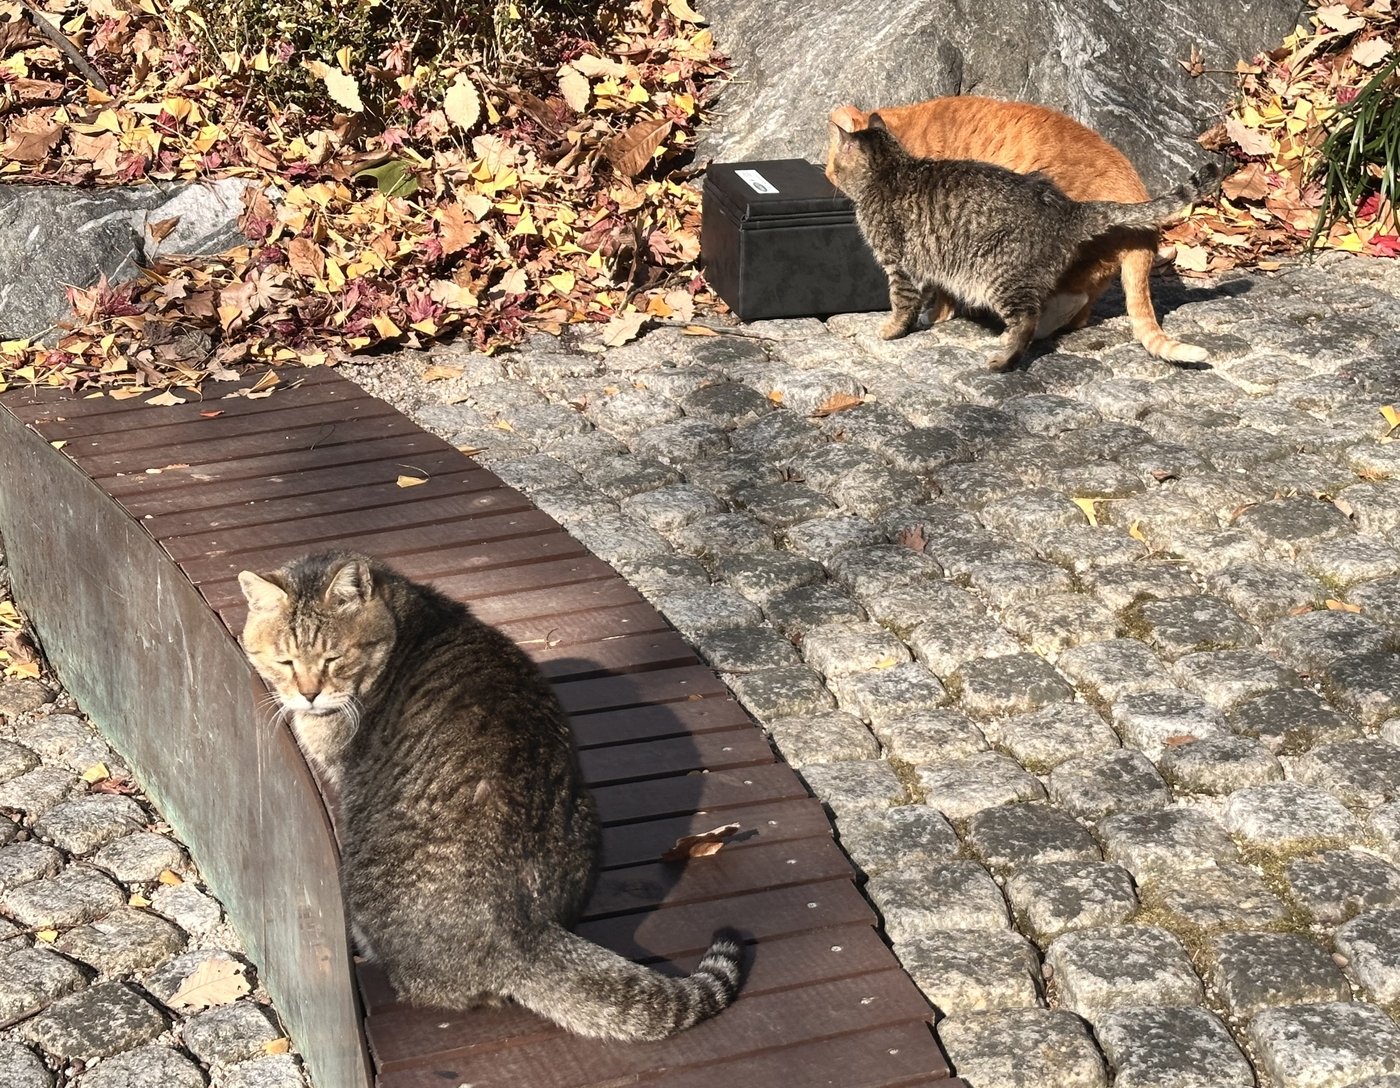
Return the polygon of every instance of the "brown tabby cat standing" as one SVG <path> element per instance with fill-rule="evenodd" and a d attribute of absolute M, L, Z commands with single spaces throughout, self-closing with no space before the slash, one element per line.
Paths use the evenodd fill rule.
<path fill-rule="evenodd" d="M 910 154 L 920 158 L 969 159 L 989 162 L 1020 173 L 1044 172 L 1068 197 L 1080 201 L 1144 202 L 1149 193 L 1127 158 L 1097 133 L 1062 113 L 1035 104 L 969 96 L 949 96 L 909 105 L 882 107 L 879 112 L 887 127 Z M 1159 240 L 1155 228 L 1101 238 L 1093 249 L 1093 260 L 1086 260 L 1056 286 L 1055 325 L 1080 328 L 1088 321 L 1094 303 L 1120 269 L 1125 301 L 1135 338 L 1153 355 L 1173 361 L 1203 361 L 1207 356 L 1205 349 L 1178 341 L 1164 333 L 1155 316 L 1148 283 Z M 851 131 L 866 128 L 867 114 L 850 105 L 832 111 L 830 121 L 840 129 Z M 947 299 L 936 299 L 933 306 L 935 321 L 952 315 Z M 839 136 L 833 129 L 828 158 L 828 177 Z"/>
<path fill-rule="evenodd" d="M 1135 204 L 1073 201 L 1042 174 L 1022 175 L 982 161 L 914 159 L 885 128 L 880 114 L 872 113 L 865 130 L 841 133 L 830 165 L 836 182 L 855 203 L 857 224 L 889 277 L 892 314 L 880 331 L 886 339 L 908 334 L 935 290 L 970 306 L 991 310 L 1007 324 L 1001 348 L 987 359 L 990 369 L 1002 369 L 1014 361 L 1029 344 L 1058 285 L 1080 261 L 1084 244 L 1114 231 L 1154 229 L 1208 189 L 1221 175 L 1217 165 L 1205 166 L 1184 185 L 1157 200 Z"/>
<path fill-rule="evenodd" d="M 238 575 L 250 608 L 242 639 L 249 658 L 278 695 L 304 751 L 339 787 L 342 801 L 342 884 L 356 938 L 366 956 L 381 963 L 398 995 L 414 1003 L 462 1008 L 509 997 L 580 1036 L 632 1040 L 661 1039 L 713 1015 L 732 1003 L 739 984 L 740 945 L 719 933 L 692 976 L 665 977 L 571 933 L 592 883 L 600 839 L 594 805 L 579 779 L 565 714 L 539 670 L 504 635 L 474 618 L 467 608 L 363 555 L 330 553 L 300 558 L 275 573 Z"/>

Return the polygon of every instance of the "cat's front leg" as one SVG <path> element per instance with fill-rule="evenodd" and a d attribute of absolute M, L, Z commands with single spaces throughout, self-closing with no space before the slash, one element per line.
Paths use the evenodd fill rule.
<path fill-rule="evenodd" d="M 955 305 L 952 298 L 935 287 L 930 286 L 925 288 L 922 304 L 923 312 L 929 317 L 930 325 L 949 320 L 955 315 Z"/>
<path fill-rule="evenodd" d="M 887 340 L 899 338 L 910 332 L 916 326 L 922 303 L 922 293 L 898 266 L 887 266 L 885 270 L 889 280 L 891 315 L 882 325 L 879 331 L 881 338 Z"/>

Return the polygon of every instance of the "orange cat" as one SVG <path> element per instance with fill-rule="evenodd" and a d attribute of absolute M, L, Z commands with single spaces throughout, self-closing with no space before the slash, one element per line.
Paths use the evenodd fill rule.
<path fill-rule="evenodd" d="M 971 159 L 989 162 L 1022 173 L 1043 171 L 1073 200 L 1147 201 L 1147 189 L 1126 157 L 1098 134 L 1064 114 L 1039 105 L 973 96 L 950 96 L 909 105 L 879 108 L 880 117 L 908 152 L 922 158 Z M 1158 325 L 1150 296 L 1149 277 L 1158 244 L 1154 232 L 1137 232 L 1100 242 L 1060 283 L 1054 315 L 1048 313 L 1037 334 L 1042 336 L 1058 327 L 1080 328 L 1088 321 L 1093 304 L 1120 268 L 1126 305 L 1135 338 L 1154 356 L 1177 361 L 1205 360 L 1206 350 L 1171 338 Z M 831 112 L 832 133 L 826 172 L 830 178 L 839 131 L 864 130 L 869 113 L 847 105 Z M 934 306 L 934 320 L 951 317 L 951 303 L 940 298 Z"/>

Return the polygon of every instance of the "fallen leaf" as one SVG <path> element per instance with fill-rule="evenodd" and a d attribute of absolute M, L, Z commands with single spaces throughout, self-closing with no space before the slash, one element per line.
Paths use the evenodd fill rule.
<path fill-rule="evenodd" d="M 811 414 L 815 418 L 821 418 L 850 409 L 864 403 L 864 398 L 843 392 L 839 392 L 822 401 Z"/>
<path fill-rule="evenodd" d="M 44 943 L 53 943 L 56 939 L 58 935 L 58 931 L 51 929 L 42 929 L 35 932 L 36 939 Z"/>
<path fill-rule="evenodd" d="M 576 68 L 570 65 L 565 65 L 559 69 L 558 77 L 560 90 L 568 106 L 576 113 L 581 114 L 587 111 L 591 95 L 591 86 L 587 77 Z"/>
<path fill-rule="evenodd" d="M 1195 741 L 1199 738 L 1193 734 L 1186 733 L 1184 734 L 1175 734 L 1167 737 L 1163 742 L 1165 747 L 1177 747 Z"/>
<path fill-rule="evenodd" d="M 175 396 L 171 391 L 167 390 L 145 401 L 144 404 L 155 406 L 172 406 L 186 403 L 186 399 Z"/>
<path fill-rule="evenodd" d="M 481 99 L 476 87 L 464 74 L 459 74 L 448 88 L 444 96 L 443 112 L 452 123 L 462 130 L 469 130 L 477 124 L 481 113 Z"/>
<path fill-rule="evenodd" d="M 1365 20 L 1352 14 L 1345 4 L 1336 4 L 1317 8 L 1316 16 L 1326 26 L 1341 33 L 1349 33 L 1359 29 L 1365 25 Z"/>
<path fill-rule="evenodd" d="M 421 379 L 426 382 L 451 379 L 459 377 L 464 373 L 464 368 L 460 366 L 435 364 L 426 368 L 421 375 Z"/>
<path fill-rule="evenodd" d="M 283 1037 L 264 1043 L 262 1049 L 264 1054 L 275 1055 L 288 1053 L 290 1049 L 290 1039 Z"/>
<path fill-rule="evenodd" d="M 173 231 L 180 221 L 180 216 L 174 216 L 147 224 L 147 230 L 154 242 L 158 243 L 162 241 Z"/>
<path fill-rule="evenodd" d="M 402 474 L 397 476 L 396 483 L 399 488 L 407 488 L 421 485 L 428 482 L 428 478 Z"/>
<path fill-rule="evenodd" d="M 1372 67 L 1377 64 L 1391 53 L 1391 44 L 1383 38 L 1375 37 L 1362 42 L 1355 46 L 1352 51 L 1352 59 L 1364 67 Z"/>
<path fill-rule="evenodd" d="M 204 410 L 199 413 L 199 417 L 210 419 L 220 417 L 225 413 L 221 410 Z"/>
<path fill-rule="evenodd" d="M 1222 189 L 1225 196 L 1232 200 L 1243 200 L 1256 201 L 1261 200 L 1268 195 L 1267 173 L 1265 163 L 1254 162 L 1246 164 L 1223 182 Z"/>
<path fill-rule="evenodd" d="M 1362 611 L 1361 606 L 1354 604 L 1334 599 L 1328 599 L 1324 601 L 1325 606 L 1328 610 L 1358 613 Z"/>
<path fill-rule="evenodd" d="M 143 908 L 151 905 L 151 901 L 138 893 L 133 893 L 127 900 L 129 906 L 136 908 Z"/>
<path fill-rule="evenodd" d="M 1091 498 L 1072 498 L 1074 504 L 1079 507 L 1084 514 L 1091 526 L 1097 527 L 1099 524 L 1096 511 L 1096 503 L 1098 500 Z"/>
<path fill-rule="evenodd" d="M 1139 521 L 1133 521 L 1129 526 L 1128 533 L 1131 537 L 1141 542 L 1146 543 L 1146 538 Z"/>
<path fill-rule="evenodd" d="M 691 324 L 685 326 L 682 330 L 682 335 L 695 336 L 719 336 L 717 331 L 707 326 Z"/>
<path fill-rule="evenodd" d="M 305 278 L 316 280 L 323 279 L 325 274 L 325 256 L 320 246 L 308 237 L 297 237 L 288 242 L 287 251 L 288 265 L 294 273 Z"/>
<path fill-rule="evenodd" d="M 184 883 L 184 879 L 170 869 L 164 869 L 157 878 L 160 883 L 172 886 L 179 886 Z"/>
<path fill-rule="evenodd" d="M 1380 412 L 1392 431 L 1400 426 L 1400 414 L 1393 405 L 1385 405 L 1380 407 Z"/>
<path fill-rule="evenodd" d="M 895 539 L 898 544 L 909 549 L 920 552 L 925 550 L 927 543 L 927 538 L 922 526 L 915 525 L 905 528 L 897 534 Z"/>
<path fill-rule="evenodd" d="M 740 823 L 731 823 L 714 828 L 704 832 L 680 837 L 673 846 L 660 855 L 660 861 L 677 861 L 697 857 L 709 856 L 721 850 L 725 842 L 741 829 Z"/>
<path fill-rule="evenodd" d="M 667 0 L 666 9 L 680 21 L 693 24 L 703 24 L 707 21 L 687 4 L 685 0 Z"/>
<path fill-rule="evenodd" d="M 1226 121 L 1226 131 L 1229 138 L 1235 142 L 1245 154 L 1253 156 L 1268 156 L 1274 147 L 1271 138 L 1266 134 L 1248 126 L 1236 118 L 1232 117 Z"/>
<path fill-rule="evenodd" d="M 766 395 L 770 402 L 776 405 L 782 405 L 784 398 L 784 392 L 781 390 L 771 390 Z"/>
<path fill-rule="evenodd" d="M 627 178 L 636 177 L 648 167 L 655 152 L 671 132 L 672 122 L 663 118 L 639 121 L 620 134 L 604 143 L 602 152 L 618 173 Z"/>
<path fill-rule="evenodd" d="M 603 327 L 602 340 L 603 344 L 609 347 L 616 347 L 635 339 L 651 316 L 641 311 L 629 311 L 614 315 Z"/>
<path fill-rule="evenodd" d="M 110 772 L 105 763 L 99 762 L 90 766 L 82 773 L 81 778 L 90 784 L 92 784 L 110 777 Z"/>
<path fill-rule="evenodd" d="M 66 440 L 55 440 L 50 442 L 50 445 L 57 450 L 61 449 L 68 444 Z"/>
<path fill-rule="evenodd" d="M 189 1008 L 200 1009 L 229 1004 L 249 991 L 250 987 L 244 973 L 243 965 L 233 961 L 218 959 L 208 959 L 203 962 L 188 976 L 183 980 L 166 1004 L 173 1009 Z"/>
<path fill-rule="evenodd" d="M 317 60 L 306 61 L 306 68 L 313 76 L 323 81 L 332 100 L 353 113 L 363 112 L 364 107 L 357 82 L 352 75 Z"/>

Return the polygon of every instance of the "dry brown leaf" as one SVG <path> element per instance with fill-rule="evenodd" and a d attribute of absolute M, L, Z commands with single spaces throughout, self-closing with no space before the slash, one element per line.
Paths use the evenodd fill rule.
<path fill-rule="evenodd" d="M 1227 119 L 1226 126 L 1227 135 L 1248 155 L 1267 156 L 1272 150 L 1273 144 L 1271 138 L 1266 134 L 1247 126 L 1235 117 Z"/>
<path fill-rule="evenodd" d="M 903 529 L 897 534 L 895 539 L 898 544 L 909 549 L 921 552 L 925 550 L 927 543 L 927 537 L 922 527 L 917 525 Z"/>
<path fill-rule="evenodd" d="M 1241 200 L 1258 201 L 1268 195 L 1267 172 L 1265 164 L 1256 162 L 1246 164 L 1223 182 L 1222 189 L 1225 196 L 1232 200 Z"/>
<path fill-rule="evenodd" d="M 290 1039 L 283 1037 L 268 1042 L 263 1045 L 262 1050 L 264 1054 L 275 1055 L 288 1053 L 290 1049 Z"/>
<path fill-rule="evenodd" d="M 591 86 L 587 77 L 573 65 L 565 65 L 559 69 L 558 75 L 560 91 L 569 107 L 576 113 L 581 114 L 587 111 L 591 95 Z"/>
<path fill-rule="evenodd" d="M 180 216 L 174 216 L 147 224 L 147 231 L 155 243 L 160 243 L 173 231 L 180 221 Z"/>
<path fill-rule="evenodd" d="M 219 959 L 208 959 L 203 962 L 181 983 L 167 1003 L 173 1009 L 189 1008 L 200 1009 L 229 1004 L 250 991 L 250 986 L 244 974 L 244 965 L 232 961 Z"/>
<path fill-rule="evenodd" d="M 662 144 L 671 131 L 672 121 L 663 118 L 641 120 L 619 135 L 605 142 L 603 146 L 603 153 L 618 173 L 627 178 L 636 177 L 648 167 L 655 152 Z"/>
<path fill-rule="evenodd" d="M 306 68 L 313 76 L 323 81 L 332 100 L 352 113 L 362 112 L 364 108 L 357 82 L 354 77 L 319 60 L 306 61 Z"/>
<path fill-rule="evenodd" d="M 1177 747 L 1195 741 L 1199 738 L 1193 734 L 1185 733 L 1183 734 L 1175 734 L 1167 737 L 1163 742 L 1165 747 Z"/>
<path fill-rule="evenodd" d="M 821 403 L 811 414 L 814 418 L 821 418 L 850 409 L 864 403 L 864 398 L 843 392 L 838 392 Z"/>
<path fill-rule="evenodd" d="M 682 335 L 693 336 L 718 336 L 719 334 L 715 329 L 702 325 L 691 324 L 685 326 L 682 330 Z"/>
<path fill-rule="evenodd" d="M 325 276 L 325 255 L 321 247 L 308 237 L 300 236 L 291 240 L 287 247 L 288 265 L 294 273 L 307 279 L 320 280 Z"/>
<path fill-rule="evenodd" d="M 1365 20 L 1352 14 L 1348 7 L 1344 4 L 1334 4 L 1326 6 L 1319 7 L 1316 13 L 1319 20 L 1326 26 L 1340 33 L 1350 33 L 1361 28 L 1365 25 Z"/>
<path fill-rule="evenodd" d="M 1391 52 L 1391 44 L 1383 38 L 1375 37 L 1362 42 L 1352 49 L 1352 59 L 1364 67 L 1372 67 L 1384 60 Z"/>
<path fill-rule="evenodd" d="M 449 121 L 462 130 L 469 130 L 477 124 L 481 114 L 481 99 L 478 90 L 465 74 L 459 74 L 444 94 L 443 111 Z"/>
<path fill-rule="evenodd" d="M 397 476 L 396 483 L 399 488 L 407 488 L 421 485 L 428 482 L 428 478 L 403 474 Z"/>
<path fill-rule="evenodd" d="M 164 869 L 158 876 L 158 881 L 163 884 L 170 886 L 178 886 L 184 883 L 183 878 L 173 871 L 169 869 Z"/>
<path fill-rule="evenodd" d="M 649 319 L 649 314 L 637 311 L 630 311 L 614 315 L 603 327 L 602 342 L 609 347 L 616 347 L 635 338 Z"/>
<path fill-rule="evenodd" d="M 683 0 L 667 0 L 666 9 L 680 21 L 698 25 L 704 24 L 706 20 Z"/>
<path fill-rule="evenodd" d="M 740 823 L 731 823 L 714 828 L 704 832 L 680 837 L 673 846 L 660 855 L 660 861 L 677 861 L 713 855 L 723 848 L 724 843 L 741 829 Z"/>
<path fill-rule="evenodd" d="M 1328 610 L 1358 613 L 1362 611 L 1361 606 L 1354 604 L 1334 599 L 1327 599 L 1324 603 Z"/>
<path fill-rule="evenodd" d="M 426 382 L 451 379 L 461 376 L 464 372 L 464 368 L 460 366 L 437 364 L 426 367 L 421 376 L 422 380 Z"/>

